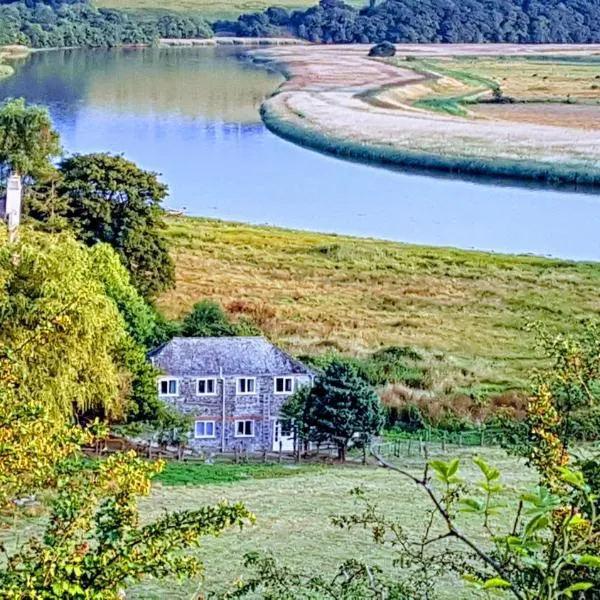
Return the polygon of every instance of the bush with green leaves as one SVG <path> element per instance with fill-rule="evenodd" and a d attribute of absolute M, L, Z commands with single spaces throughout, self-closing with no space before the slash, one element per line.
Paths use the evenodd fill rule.
<path fill-rule="evenodd" d="M 199 578 L 202 574 L 202 562 L 197 553 L 189 552 L 200 545 L 202 537 L 219 533 L 233 526 L 240 526 L 253 521 L 254 517 L 241 503 L 231 504 L 223 502 L 215 506 L 166 514 L 157 520 L 141 525 L 137 498 L 149 494 L 151 478 L 162 469 L 163 463 L 145 461 L 130 453 L 115 455 L 82 469 L 74 463 L 72 472 L 65 471 L 59 480 L 57 493 L 51 500 L 48 524 L 42 535 L 35 535 L 14 552 L 9 552 L 0 568 L 0 600 L 19 600 L 27 598 L 43 598 L 47 600 L 117 600 L 127 587 L 147 577 L 162 578 Z"/>
<path fill-rule="evenodd" d="M 391 383 L 403 383 L 414 388 L 424 388 L 427 377 L 427 369 L 423 364 L 423 358 L 420 353 L 410 347 L 400 346 L 391 346 L 376 351 L 364 357 L 358 357 L 346 356 L 333 352 L 317 355 L 308 355 L 300 357 L 302 361 L 318 370 L 323 372 L 332 362 L 343 363 L 353 366 L 364 379 L 372 386 L 381 386 Z"/>
<path fill-rule="evenodd" d="M 248 320 L 240 320 L 233 322 L 217 302 L 206 299 L 198 302 L 194 305 L 191 312 L 185 316 L 182 322 L 180 331 L 182 336 L 189 337 L 216 337 L 239 336 L 259 336 L 263 334 L 258 327 L 252 322 Z"/>

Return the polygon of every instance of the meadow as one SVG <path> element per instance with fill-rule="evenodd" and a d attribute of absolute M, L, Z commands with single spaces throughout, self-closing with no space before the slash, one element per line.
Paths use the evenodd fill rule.
<path fill-rule="evenodd" d="M 293 477 L 241 481 L 212 485 L 163 486 L 159 483 L 154 485 L 151 495 L 142 505 L 144 518 L 158 517 L 164 510 L 193 509 L 205 504 L 215 503 L 224 498 L 233 501 L 243 501 L 257 516 L 256 524 L 241 531 L 230 531 L 218 539 L 206 538 L 199 552 L 206 563 L 206 580 L 203 585 L 193 581 L 177 582 L 146 581 L 127 594 L 130 599 L 158 600 L 167 597 L 171 600 L 188 600 L 196 592 L 219 591 L 230 588 L 232 582 L 245 573 L 241 562 L 245 553 L 255 551 L 271 553 L 289 567 L 307 572 L 332 573 L 345 558 L 354 557 L 393 571 L 391 552 L 372 543 L 368 531 L 358 530 L 347 532 L 331 525 L 331 516 L 359 512 L 360 507 L 349 493 L 354 488 L 362 486 L 388 516 L 394 516 L 403 524 L 408 524 L 415 537 L 421 532 L 425 512 L 429 507 L 428 500 L 412 483 L 391 472 L 375 467 L 338 466 L 300 473 Z M 501 469 L 507 489 L 502 498 L 509 504 L 516 503 L 516 491 L 526 489 L 533 481 L 533 475 L 520 460 L 508 457 L 500 450 L 482 449 L 487 459 Z M 472 482 L 478 479 L 477 468 L 470 462 L 474 453 L 461 450 L 462 471 L 466 480 Z M 398 459 L 416 475 L 423 468 L 423 458 Z M 461 593 L 453 586 L 447 598 L 475 598 L 472 591 Z M 465 517 L 464 524 L 475 527 L 476 520 Z M 498 517 L 497 524 L 504 525 L 503 517 Z M 247 468 L 241 465 L 235 467 L 238 471 Z"/>
<path fill-rule="evenodd" d="M 471 105 L 483 102 L 489 104 L 491 93 L 495 93 L 511 101 L 502 103 L 505 108 L 504 118 L 510 119 L 509 109 L 520 104 L 533 104 L 530 122 L 537 123 L 536 114 L 543 118 L 548 103 L 561 104 L 567 109 L 576 104 L 600 105 L 600 60 L 597 55 L 583 56 L 529 56 L 492 56 L 448 57 L 436 60 L 392 60 L 395 65 L 408 67 L 418 73 L 428 73 L 432 78 L 415 90 L 413 85 L 395 90 L 397 98 L 406 93 L 406 100 L 417 106 L 427 107 L 465 116 L 481 116 L 489 114 L 480 109 L 475 115 L 470 113 Z M 562 110 L 564 115 L 568 116 L 568 110 Z M 576 122 L 568 126 L 577 126 Z"/>
<path fill-rule="evenodd" d="M 167 233 L 176 265 L 177 288 L 161 296 L 158 303 L 170 317 L 180 317 L 203 297 L 219 301 L 233 317 L 250 316 L 266 334 L 296 354 L 316 354 L 334 350 L 357 355 L 389 345 L 409 345 L 426 351 L 432 366 L 464 381 L 508 387 L 523 385 L 533 366 L 540 364 L 533 333 L 523 329 L 531 322 L 543 320 L 550 328 L 565 332 L 573 330 L 581 319 L 599 316 L 600 306 L 597 291 L 600 280 L 600 264 L 570 262 L 530 256 L 513 256 L 406 244 L 219 221 L 205 218 L 169 217 Z"/>
<path fill-rule="evenodd" d="M 109 8 L 125 10 L 139 14 L 156 14 L 175 11 L 200 16 L 209 20 L 228 19 L 235 19 L 242 13 L 259 12 L 273 5 L 269 0 L 249 0 L 229 2 L 225 0 L 173 0 L 167 4 L 169 8 L 165 8 L 165 3 L 158 0 L 95 0 L 94 3 L 100 8 Z M 278 0 L 276 5 L 290 10 L 305 9 L 317 3 L 313 0 Z M 349 4 L 359 7 L 365 4 L 360 0 L 350 0 Z"/>

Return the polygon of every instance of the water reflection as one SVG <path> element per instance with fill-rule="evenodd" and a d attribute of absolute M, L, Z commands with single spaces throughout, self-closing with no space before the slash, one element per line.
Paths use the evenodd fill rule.
<path fill-rule="evenodd" d="M 411 242 L 510 252 L 525 252 L 571 258 L 600 260 L 597 231 L 600 225 L 600 197 L 555 190 L 516 187 L 381 169 L 342 161 L 294 146 L 272 135 L 259 123 L 259 103 L 282 81 L 278 75 L 252 67 L 234 48 L 150 48 L 134 50 L 75 50 L 37 53 L 19 64 L 16 75 L 0 83 L 0 96 L 25 96 L 28 100 L 48 104 L 68 152 L 110 151 L 124 154 L 146 168 L 162 173 L 172 192 L 167 203 L 174 208 L 186 207 L 190 214 Z"/>

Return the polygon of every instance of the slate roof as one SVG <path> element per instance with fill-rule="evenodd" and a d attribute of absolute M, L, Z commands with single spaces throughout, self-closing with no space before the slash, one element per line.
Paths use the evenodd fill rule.
<path fill-rule="evenodd" d="M 285 352 L 262 337 L 177 337 L 149 353 L 149 357 L 155 366 L 173 377 L 197 376 L 247 376 L 303 374 L 311 375 L 311 370 Z"/>

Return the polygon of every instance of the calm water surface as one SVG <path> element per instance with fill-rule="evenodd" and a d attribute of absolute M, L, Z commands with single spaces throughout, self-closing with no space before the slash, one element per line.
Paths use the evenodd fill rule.
<path fill-rule="evenodd" d="M 568 258 L 600 260 L 600 196 L 553 190 L 512 187 L 392 171 L 338 160 L 296 146 L 274 136 L 263 127 L 257 114 L 261 100 L 280 84 L 280 76 L 251 66 L 238 51 L 222 48 L 173 48 L 167 49 L 60 51 L 39 53 L 18 64 L 17 74 L 0 83 L 0 97 L 23 96 L 32 101 L 47 104 L 61 133 L 66 152 L 110 151 L 124 154 L 145 168 L 160 172 L 170 187 L 169 208 L 185 209 L 189 214 L 410 242 L 517 253 L 527 252 Z"/>

